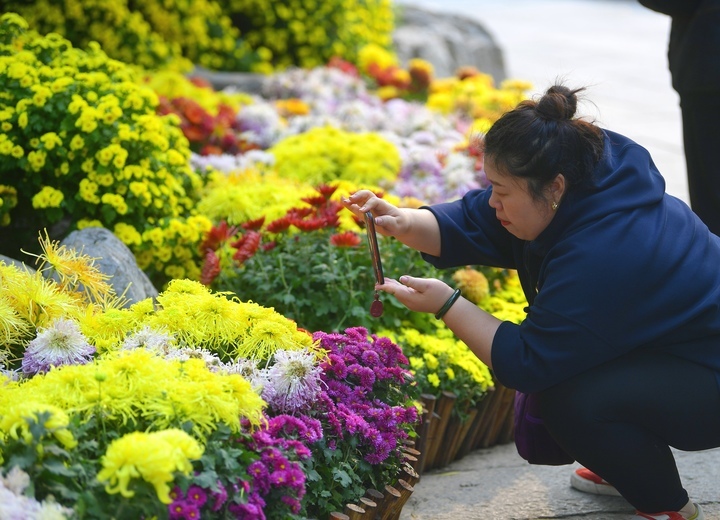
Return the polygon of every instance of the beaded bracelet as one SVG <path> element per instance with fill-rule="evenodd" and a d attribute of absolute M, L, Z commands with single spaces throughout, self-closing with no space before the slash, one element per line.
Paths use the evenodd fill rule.
<path fill-rule="evenodd" d="M 440 309 L 435 315 L 436 320 L 442 319 L 452 306 L 459 298 L 461 295 L 461 290 L 457 288 Z"/>

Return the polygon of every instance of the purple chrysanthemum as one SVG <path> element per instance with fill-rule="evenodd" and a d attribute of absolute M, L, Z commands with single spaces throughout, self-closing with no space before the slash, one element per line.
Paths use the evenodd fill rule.
<path fill-rule="evenodd" d="M 97 349 L 89 344 L 76 322 L 65 318 L 59 318 L 49 328 L 41 329 L 36 338 L 29 343 L 22 360 L 22 370 L 27 375 L 33 375 L 49 371 L 52 366 L 87 364 Z"/>

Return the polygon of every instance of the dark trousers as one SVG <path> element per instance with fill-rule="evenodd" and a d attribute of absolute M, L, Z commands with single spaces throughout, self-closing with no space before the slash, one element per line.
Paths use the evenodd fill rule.
<path fill-rule="evenodd" d="M 649 513 L 679 510 L 688 502 L 688 494 L 682 484 L 670 446 L 685 451 L 697 451 L 720 446 L 720 392 L 715 374 L 712 370 L 689 361 L 665 354 L 644 351 L 627 355 L 590 370 L 538 394 L 543 420 L 560 445 L 580 463 L 612 484 L 638 510 Z"/>
<path fill-rule="evenodd" d="M 693 210 L 715 235 L 720 235 L 720 94 L 682 94 L 680 103 L 682 115 L 684 148 L 686 161 L 690 203 Z"/>

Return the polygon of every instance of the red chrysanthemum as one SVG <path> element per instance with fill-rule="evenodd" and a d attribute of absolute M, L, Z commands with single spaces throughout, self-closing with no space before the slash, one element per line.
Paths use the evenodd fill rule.
<path fill-rule="evenodd" d="M 213 281 L 221 272 L 220 262 L 219 258 L 214 250 L 208 250 L 205 256 L 201 272 L 200 282 L 209 287 Z"/>
<path fill-rule="evenodd" d="M 212 227 L 207 233 L 203 241 L 199 247 L 199 251 L 203 252 L 209 249 L 215 251 L 219 249 L 221 245 L 234 236 L 237 231 L 237 227 L 228 225 L 226 221 L 222 221 L 219 225 Z"/>
<path fill-rule="evenodd" d="M 335 234 L 331 236 L 330 240 L 331 244 L 337 247 L 356 247 L 360 245 L 362 241 L 359 235 L 351 231 L 346 231 L 346 232 Z"/>
<path fill-rule="evenodd" d="M 252 231 L 248 231 L 237 241 L 231 245 L 237 249 L 232 258 L 240 263 L 243 263 L 254 256 L 260 244 L 261 238 L 260 232 Z"/>
<path fill-rule="evenodd" d="M 337 186 L 331 186 L 326 184 L 322 184 L 316 188 L 319 193 L 326 199 L 329 200 L 333 194 L 334 194 L 337 189 Z"/>
<path fill-rule="evenodd" d="M 262 227 L 266 218 L 264 216 L 257 219 L 247 221 L 241 225 L 242 228 L 248 230 L 259 231 Z"/>
<path fill-rule="evenodd" d="M 279 219 L 270 222 L 266 228 L 267 231 L 271 233 L 279 233 L 283 231 L 287 230 L 292 223 L 291 220 L 292 220 L 288 215 Z"/>
<path fill-rule="evenodd" d="M 318 195 L 319 196 L 307 197 L 301 198 L 302 201 L 307 203 L 314 207 L 320 207 L 324 206 L 326 202 L 326 198 L 324 196 Z"/>

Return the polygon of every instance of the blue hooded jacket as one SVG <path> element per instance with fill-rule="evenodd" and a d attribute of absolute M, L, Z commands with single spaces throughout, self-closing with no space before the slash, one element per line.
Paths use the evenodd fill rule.
<path fill-rule="evenodd" d="M 548 227 L 532 242 L 516 238 L 503 227 L 488 203 L 492 188 L 470 191 L 460 200 L 429 207 L 439 222 L 441 237 L 441 256 L 422 255 L 427 261 L 440 268 L 478 264 L 517 270 L 529 305 L 526 318 L 520 325 L 503 321 L 496 333 L 492 347 L 492 369 L 501 384 L 526 392 L 537 392 L 636 349 L 656 349 L 713 368 L 720 385 L 720 237 L 713 235 L 685 203 L 665 193 L 665 183 L 646 149 L 622 135 L 604 130 L 604 155 L 594 171 L 595 189 L 567 193 Z"/>

